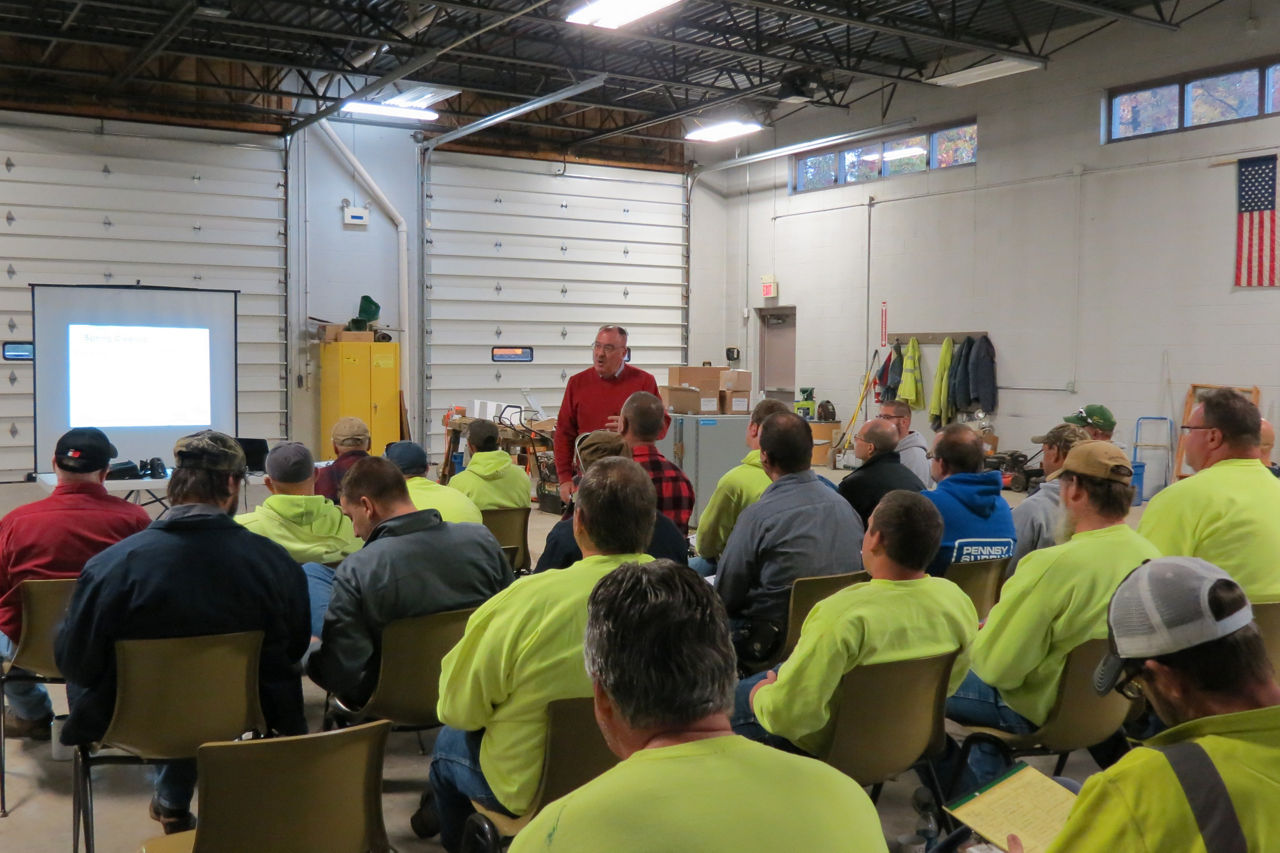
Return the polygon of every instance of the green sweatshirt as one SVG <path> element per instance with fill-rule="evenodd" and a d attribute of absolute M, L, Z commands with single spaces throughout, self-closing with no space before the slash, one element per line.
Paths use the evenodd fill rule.
<path fill-rule="evenodd" d="M 360 549 L 363 543 L 354 533 L 352 523 L 332 501 L 320 495 L 300 496 L 276 494 L 267 497 L 264 503 L 251 512 L 237 515 L 234 520 L 253 532 L 270 539 L 285 548 L 293 559 L 300 563 L 309 562 L 336 564 L 350 554 Z"/>
<path fill-rule="evenodd" d="M 1156 547 L 1123 523 L 1106 528 L 1077 533 L 1068 542 L 1026 554 L 1003 589 L 973 645 L 972 668 L 977 677 L 998 690 L 1008 706 L 1037 725 L 1043 723 L 1057 696 L 1058 683 L 1069 652 L 1084 641 L 1107 637 L 1106 613 L 1111 597 L 1122 580 L 1137 566 L 1160 555 Z"/>
<path fill-rule="evenodd" d="M 844 675 L 859 664 L 876 664 L 934 656 L 960 649 L 960 653 L 952 667 L 948 696 L 959 686 L 968 670 L 968 651 L 978 627 L 977 613 L 969 597 L 951 581 L 935 577 L 904 581 L 876 579 L 844 589 L 815 605 L 805 620 L 797 646 L 778 672 L 778 680 L 759 689 L 752 704 L 758 721 L 767 731 L 786 738 L 812 755 L 823 756 L 830 746 L 839 685 Z"/>
<path fill-rule="evenodd" d="M 1256 459 L 1228 459 L 1217 463 L 1158 492 L 1144 511 L 1138 530 L 1164 555 L 1196 556 L 1220 567 L 1241 585 L 1253 603 L 1280 601 L 1280 481 Z"/>
<path fill-rule="evenodd" d="M 528 474 L 513 463 L 509 454 L 502 450 L 473 453 L 465 470 L 451 477 L 447 485 L 468 496 L 480 510 L 529 507 L 531 503 L 531 483 Z"/>
<path fill-rule="evenodd" d="M 470 498 L 458 491 L 419 476 L 408 478 L 406 482 L 410 497 L 417 510 L 436 509 L 444 521 L 455 523 L 482 523 L 482 514 Z"/>
<path fill-rule="evenodd" d="M 484 731 L 480 751 L 480 767 L 497 800 L 516 815 L 529 809 L 541 775 L 547 731 L 547 704 L 554 699 L 592 696 L 592 686 L 585 669 L 583 651 L 588 597 L 598 581 L 623 563 L 653 561 L 645 554 L 623 554 L 585 558 L 565 569 L 523 577 L 482 604 L 468 620 L 463 637 L 443 659 L 437 712 L 441 723 L 465 731 Z"/>
<path fill-rule="evenodd" d="M 741 464 L 722 476 L 699 519 L 697 529 L 697 544 L 698 554 L 707 559 L 717 559 L 722 552 L 741 512 L 748 506 L 756 502 L 772 481 L 763 470 L 758 449 L 750 452 L 743 458 Z"/>

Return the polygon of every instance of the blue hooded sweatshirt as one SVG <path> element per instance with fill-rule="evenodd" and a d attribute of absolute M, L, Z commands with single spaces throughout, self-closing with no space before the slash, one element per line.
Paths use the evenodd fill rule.
<path fill-rule="evenodd" d="M 954 474 L 939 482 L 933 491 L 922 492 L 923 496 L 933 502 L 942 516 L 944 527 L 941 547 L 928 569 L 930 575 L 941 576 L 952 562 L 971 562 L 1012 556 L 1016 535 L 1009 505 L 1001 495 L 1002 479 L 999 470 L 986 472 Z"/>

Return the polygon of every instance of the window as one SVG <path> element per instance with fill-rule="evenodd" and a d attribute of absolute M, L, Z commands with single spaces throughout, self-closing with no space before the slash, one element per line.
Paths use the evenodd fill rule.
<path fill-rule="evenodd" d="M 870 181 L 879 177 L 883 145 L 879 142 L 844 152 L 844 182 L 849 183 Z"/>
<path fill-rule="evenodd" d="M 977 153 L 977 124 L 968 124 L 901 137 L 858 143 L 853 147 L 795 156 L 794 192 L 801 192 L 843 185 L 874 181 L 885 177 L 976 163 Z"/>
<path fill-rule="evenodd" d="M 976 162 L 977 146 L 977 125 L 973 124 L 938 132 L 933 135 L 933 146 L 931 168 L 938 169 L 967 164 Z"/>
<path fill-rule="evenodd" d="M 1179 85 L 1169 85 L 1156 88 L 1133 92 L 1113 97 L 1111 104 L 1111 139 L 1118 139 L 1176 129 L 1179 125 Z"/>
<path fill-rule="evenodd" d="M 798 160 L 795 185 L 797 191 L 829 187 L 835 185 L 837 176 L 837 155 L 833 152 L 808 157 Z"/>
<path fill-rule="evenodd" d="M 1187 126 L 1210 124 L 1258 115 L 1259 99 L 1259 71 L 1255 68 L 1194 81 L 1186 86 L 1185 116 Z"/>
<path fill-rule="evenodd" d="M 1104 103 L 1104 142 L 1201 127 L 1280 114 L 1280 66 L 1273 57 L 1267 61 L 1226 68 L 1188 73 L 1169 80 L 1110 91 Z"/>

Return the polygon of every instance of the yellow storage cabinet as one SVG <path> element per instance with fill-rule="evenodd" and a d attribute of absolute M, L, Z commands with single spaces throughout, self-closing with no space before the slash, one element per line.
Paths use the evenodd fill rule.
<path fill-rule="evenodd" d="M 387 444 L 400 439 L 399 346 L 394 342 L 337 342 L 321 344 L 320 367 L 321 401 L 320 435 L 316 448 L 323 459 L 334 459 L 330 433 L 333 425 L 340 417 L 355 416 L 369 424 L 372 439 L 371 454 L 380 455 Z"/>

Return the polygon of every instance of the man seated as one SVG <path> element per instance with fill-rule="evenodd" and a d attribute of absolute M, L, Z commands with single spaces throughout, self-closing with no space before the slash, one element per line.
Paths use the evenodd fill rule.
<path fill-rule="evenodd" d="M 891 421 L 874 419 L 865 422 L 855 434 L 853 443 L 855 458 L 861 461 L 859 466 L 842 480 L 838 488 L 839 492 L 850 504 L 865 525 L 875 507 L 884 495 L 894 490 L 923 491 L 925 487 L 919 478 L 901 463 L 896 447 L 899 441 L 897 432 Z"/>
<path fill-rule="evenodd" d="M 465 470 L 452 476 L 446 485 L 465 494 L 480 510 L 531 507 L 531 483 L 527 472 L 513 463 L 510 454 L 500 448 L 498 425 L 490 420 L 476 419 L 468 426 L 467 439 L 470 459 Z"/>
<path fill-rule="evenodd" d="M 1196 556 L 1221 568 L 1239 583 L 1253 602 L 1280 601 L 1280 483 L 1258 459 L 1260 439 L 1260 413 L 1251 401 L 1230 388 L 1211 390 L 1193 410 L 1185 430 L 1185 460 L 1198 472 L 1159 491 L 1146 507 L 1137 529 L 1164 555 Z"/>
<path fill-rule="evenodd" d="M 336 422 L 332 429 L 331 435 L 332 447 L 336 457 L 332 463 L 319 469 L 315 486 L 315 493 L 324 497 L 333 502 L 337 502 L 342 479 L 346 471 L 359 459 L 368 455 L 371 442 L 370 428 L 360 419 L 355 417 L 343 417 Z"/>
<path fill-rule="evenodd" d="M 534 574 L 549 570 L 566 568 L 582 559 L 582 553 L 574 537 L 574 524 L 572 515 L 557 522 L 548 534 L 543 550 L 534 569 Z M 610 430 L 598 430 L 579 437 L 575 453 L 575 470 L 584 473 L 596 462 L 610 456 L 629 458 L 630 450 L 619 434 Z M 655 514 L 654 527 L 646 553 L 656 558 L 670 559 L 683 565 L 688 564 L 688 542 L 669 518 L 660 512 Z"/>
<path fill-rule="evenodd" d="M 1068 654 L 1080 643 L 1106 636 L 1106 608 L 1116 587 L 1138 564 L 1160 555 L 1154 546 L 1126 525 L 1125 519 L 1134 495 L 1131 464 L 1122 450 L 1110 442 L 1088 440 L 1074 446 L 1055 476 L 1061 483 L 1061 499 L 1065 520 L 1062 544 L 1032 552 L 1023 559 L 1017 572 L 1004 586 L 973 646 L 971 672 L 947 705 L 947 716 L 961 724 L 987 726 L 1013 732 L 1033 732 L 1044 722 L 1057 696 L 1059 682 Z M 971 751 L 962 791 L 990 782 L 1004 769 L 1003 759 L 994 748 L 982 743 Z"/>
<path fill-rule="evenodd" d="M 728 713 L 733 701 L 735 662 L 722 608 L 713 591 L 692 572 L 665 560 L 645 565 L 626 564 L 601 580 L 590 595 L 585 650 L 598 722 L 605 741 L 622 762 L 570 794 L 547 805 L 515 839 L 511 853 L 602 851 L 617 853 L 730 850 L 886 851 L 878 814 L 860 785 L 827 765 L 764 747 L 732 734 Z M 761 816 L 760 791 L 768 790 L 767 818 Z"/>
<path fill-rule="evenodd" d="M 1117 422 L 1110 409 L 1100 404 L 1091 404 L 1083 407 L 1076 412 L 1063 418 L 1063 422 L 1081 427 L 1087 432 L 1089 438 L 1093 440 L 1111 441 Z"/>
<path fill-rule="evenodd" d="M 297 442 L 287 442 L 274 447 L 266 456 L 264 484 L 270 493 L 263 503 L 250 512 L 237 515 L 234 519 L 244 527 L 281 545 L 299 563 L 312 562 L 335 564 L 361 547 L 362 542 L 354 533 L 351 522 L 334 502 L 314 492 L 316 472 L 312 455 L 306 446 Z"/>
<path fill-rule="evenodd" d="M 1259 458 L 1263 465 L 1276 476 L 1280 478 L 1280 465 L 1275 464 L 1272 459 L 1275 442 L 1275 433 L 1273 425 L 1265 418 L 1260 418 L 1260 435 Z"/>
<path fill-rule="evenodd" d="M 444 726 L 436 740 L 430 767 L 430 784 L 411 823 L 415 834 L 425 838 L 439 832 L 445 850 L 458 851 L 463 825 L 473 810 L 472 801 L 513 816 L 527 812 L 541 776 L 547 732 L 546 704 L 555 699 L 591 696 L 592 688 L 583 666 L 583 640 L 587 615 L 587 598 L 598 580 L 624 563 L 652 561 L 641 552 L 652 531 L 657 502 L 651 478 L 637 463 L 626 459 L 608 458 L 596 462 L 582 478 L 576 497 L 574 533 L 585 558 L 569 568 L 521 579 L 482 605 L 468 621 L 464 636 L 443 660 L 438 715 Z"/>
<path fill-rule="evenodd" d="M 811 471 L 812 435 L 808 422 L 792 412 L 769 416 L 760 430 L 761 462 L 772 482 L 760 499 L 742 512 L 718 564 L 715 583 L 730 618 L 735 648 L 742 660 L 766 660 L 783 641 L 786 635 L 791 586 L 797 578 L 853 572 L 861 569 L 860 549 L 864 526 L 838 492 L 818 482 L 818 477 Z"/>
<path fill-rule="evenodd" d="M 878 418 L 892 424 L 897 432 L 899 439 L 895 449 L 899 455 L 901 463 L 917 476 L 927 489 L 933 489 L 934 479 L 929 462 L 928 445 L 921 434 L 911 429 L 912 410 L 909 404 L 901 400 L 894 400 L 883 403 L 880 407 Z"/>
<path fill-rule="evenodd" d="M 942 544 L 928 571 L 932 575 L 944 575 L 950 563 L 982 561 L 1012 556 L 1015 536 L 1010 507 L 1001 494 L 1002 480 L 999 470 L 984 470 L 984 449 L 980 434 L 966 424 L 950 424 L 937 434 L 931 456 L 932 477 L 938 487 L 925 495 L 940 511 L 944 524 Z"/>
<path fill-rule="evenodd" d="M 309 643 L 307 585 L 303 572 L 282 547 L 239 526 L 232 518 L 247 473 L 244 453 L 234 438 L 208 429 L 179 439 L 174 448 L 175 465 L 166 489 L 170 509 L 145 530 L 111 546 L 88 561 L 79 579 L 56 642 L 56 663 L 67 680 L 70 714 L 60 739 L 69 746 L 100 741 L 111 719 L 116 701 L 115 642 L 124 639 L 147 639 L 256 631 L 264 632 L 258 676 L 263 710 L 268 728 L 286 736 L 306 733 L 298 663 Z M 159 764 L 150 812 L 167 834 L 195 828 L 190 805 L 196 782 L 196 760 L 185 759 Z"/>
<path fill-rule="evenodd" d="M 76 428 L 58 438 L 51 464 L 58 484 L 48 497 L 14 509 L 0 521 L 0 662 L 11 659 L 22 632 L 22 606 L 18 585 L 24 581 L 74 578 L 79 575 L 87 560 L 109 546 L 148 527 L 152 519 L 142 507 L 108 494 L 102 484 L 117 450 L 102 431 L 95 428 Z M 49 740 L 53 704 L 44 686 L 36 682 L 15 680 L 5 682 L 5 737 Z"/>
<path fill-rule="evenodd" d="M 967 672 L 970 646 L 979 626 L 976 611 L 969 597 L 952 582 L 928 576 L 925 571 L 942 538 L 942 519 L 934 506 L 921 495 L 900 489 L 887 494 L 873 512 L 862 546 L 863 564 L 873 580 L 847 588 L 817 603 L 806 618 L 797 646 L 782 666 L 744 679 L 737 688 L 734 731 L 771 744 L 780 738 L 811 754 L 823 757 L 831 745 L 842 677 L 856 666 L 928 657 L 960 651 L 952 668 L 948 694 L 955 691 Z"/>
<path fill-rule="evenodd" d="M 763 421 L 770 415 L 792 411 L 787 405 L 775 399 L 763 399 L 754 407 L 746 432 L 746 443 L 749 451 L 740 464 L 723 475 L 699 517 L 697 529 L 697 558 L 689 564 L 700 573 L 707 576 L 715 574 L 716 563 L 743 509 L 757 501 L 771 482 L 760 461 L 759 432 Z"/>
<path fill-rule="evenodd" d="M 694 492 L 690 480 L 679 467 L 665 458 L 654 444 L 662 435 L 665 428 L 665 410 L 660 398 L 648 392 L 638 391 L 628 397 L 621 410 L 619 432 L 630 449 L 632 458 L 648 472 L 655 486 L 658 510 L 672 520 L 683 535 L 687 535 L 695 500 Z"/>
<path fill-rule="evenodd" d="M 1049 478 L 1059 470 L 1071 448 L 1080 442 L 1090 440 L 1087 433 L 1080 427 L 1065 423 L 1056 425 L 1043 435 L 1032 437 L 1031 442 L 1042 445 L 1042 467 L 1046 478 L 1036 491 L 1011 510 L 1015 531 L 1015 544 L 1012 559 L 1006 571 L 1010 576 L 1023 556 L 1035 550 L 1054 545 L 1057 526 L 1061 517 L 1059 480 Z"/>
<path fill-rule="evenodd" d="M 1280 814 L 1272 805 L 1280 800 L 1280 688 L 1244 591 L 1227 573 L 1199 559 L 1167 556 L 1138 567 L 1116 590 L 1107 615 L 1112 653 L 1099 666 L 1094 685 L 1101 694 L 1115 689 L 1127 696 L 1143 696 L 1169 728 L 1129 752 L 1114 765 L 1087 780 L 1049 853 L 1075 851 L 1272 850 L 1280 833 Z M 1022 852 L 1022 844 L 1014 837 L 1010 851 Z"/>
<path fill-rule="evenodd" d="M 514 577 L 495 536 L 483 525 L 444 522 L 436 509 L 416 510 L 400 471 L 388 460 L 371 457 L 356 462 L 342 481 L 341 509 L 352 520 L 356 534 L 366 541 L 365 547 L 344 560 L 334 573 L 318 647 L 307 660 L 307 673 L 315 683 L 336 695 L 349 708 L 360 708 L 368 699 L 377 681 L 382 630 L 394 620 L 477 606 L 510 584 Z"/>
<path fill-rule="evenodd" d="M 425 451 L 420 444 L 410 441 L 399 441 L 388 444 L 383 457 L 392 462 L 402 472 L 412 503 L 419 510 L 436 509 L 445 521 L 456 523 L 482 523 L 483 516 L 473 501 L 463 493 L 427 479 L 428 461 Z"/>

